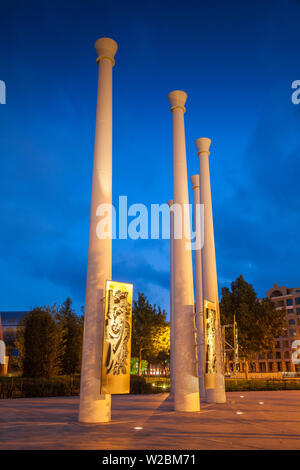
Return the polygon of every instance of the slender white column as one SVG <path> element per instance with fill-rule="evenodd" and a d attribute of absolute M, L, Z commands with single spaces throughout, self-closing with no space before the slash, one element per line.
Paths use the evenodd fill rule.
<path fill-rule="evenodd" d="M 203 270 L 203 293 L 204 299 L 215 303 L 216 307 L 216 336 L 215 340 L 216 352 L 216 384 L 215 388 L 206 388 L 206 402 L 222 403 L 226 402 L 224 374 L 224 368 L 222 350 L 222 340 L 220 320 L 216 263 L 213 222 L 210 179 L 209 164 L 209 148 L 212 140 L 205 138 L 198 138 L 195 143 L 198 149 L 200 182 L 200 201 L 204 206 L 204 241 L 202 262 Z"/>
<path fill-rule="evenodd" d="M 199 240 L 200 246 L 195 248 L 195 283 L 196 305 L 196 319 L 197 335 L 198 369 L 200 396 L 201 398 L 205 398 L 205 392 L 204 375 L 205 371 L 204 367 L 205 359 L 205 350 L 204 327 L 204 318 L 203 314 L 204 310 L 203 289 L 202 270 L 202 256 L 201 252 L 202 240 Z M 201 231 L 200 192 L 200 179 L 199 175 L 193 175 L 191 178 L 193 192 L 194 220 L 194 231 L 200 237 Z"/>
<path fill-rule="evenodd" d="M 171 387 L 170 387 L 172 396 L 174 393 L 174 214 L 172 210 L 170 210 L 170 375 Z M 169 207 L 171 208 L 173 204 L 173 200 L 169 200 L 168 203 Z"/>
<path fill-rule="evenodd" d="M 106 239 L 99 239 L 96 233 L 97 224 L 99 219 L 96 215 L 97 207 L 101 204 L 112 204 L 112 68 L 114 64 L 114 56 L 118 47 L 116 42 L 109 38 L 99 38 L 94 45 L 98 56 L 97 61 L 99 65 L 97 104 L 94 153 L 89 240 L 84 329 L 79 416 L 79 421 L 91 423 L 111 421 L 111 395 L 100 395 L 103 340 L 106 279 L 111 280 L 111 270 L 112 258 L 111 247 L 112 241 L 109 232 Z"/>
<path fill-rule="evenodd" d="M 168 96 L 170 102 L 173 119 L 173 196 L 174 204 L 179 206 L 184 216 L 180 218 L 174 213 L 174 308 L 173 316 L 174 320 L 174 404 L 175 410 L 192 412 L 200 410 L 199 387 L 197 373 L 195 341 L 194 296 L 193 287 L 192 254 L 190 248 L 190 232 L 189 213 L 183 209 L 189 204 L 184 121 L 185 104 L 187 97 L 186 93 L 182 91 L 173 91 Z M 181 227 L 182 237 L 177 239 L 177 232 Z"/>

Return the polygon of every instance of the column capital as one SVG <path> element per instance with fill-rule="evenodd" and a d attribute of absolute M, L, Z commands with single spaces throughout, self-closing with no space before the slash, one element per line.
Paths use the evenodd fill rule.
<path fill-rule="evenodd" d="M 198 156 L 200 156 L 201 153 L 207 153 L 209 157 L 210 154 L 209 149 L 211 144 L 211 140 L 208 138 L 202 137 L 204 138 L 198 138 L 195 142 L 198 152 Z"/>
<path fill-rule="evenodd" d="M 178 108 L 183 110 L 184 113 L 186 111 L 185 104 L 187 99 L 187 95 L 184 91 L 176 90 L 171 92 L 168 95 L 168 99 L 171 105 L 171 111 L 172 113 L 174 109 Z"/>
<path fill-rule="evenodd" d="M 168 204 L 170 208 L 173 204 L 173 200 L 168 200 Z"/>
<path fill-rule="evenodd" d="M 191 179 L 192 184 L 192 188 L 193 190 L 200 187 L 200 178 L 199 174 L 194 174 L 196 175 L 192 175 L 190 179 Z"/>
<path fill-rule="evenodd" d="M 118 44 L 113 39 L 105 37 L 102 38 L 100 38 L 95 42 L 94 46 L 96 50 L 98 56 L 96 62 L 99 63 L 101 59 L 109 59 L 114 67 L 115 63 L 114 57 L 116 53 L 118 48 Z"/>

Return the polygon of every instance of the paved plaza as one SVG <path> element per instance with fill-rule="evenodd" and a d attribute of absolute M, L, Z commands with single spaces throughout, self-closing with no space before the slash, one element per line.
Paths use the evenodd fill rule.
<path fill-rule="evenodd" d="M 257 391 L 255 392 L 232 392 L 227 394 L 227 403 L 218 405 L 201 403 L 201 411 L 197 413 L 181 413 L 173 411 L 171 398 L 168 394 L 112 396 L 112 422 L 105 424 L 81 424 L 77 422 L 79 397 L 39 398 L 0 400 L 0 449 L 141 449 L 232 449 L 274 449 L 279 450 L 300 449 L 300 391 Z"/>

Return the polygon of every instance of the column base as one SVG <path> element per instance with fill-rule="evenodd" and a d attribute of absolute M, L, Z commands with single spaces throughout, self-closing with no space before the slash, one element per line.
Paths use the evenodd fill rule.
<path fill-rule="evenodd" d="M 186 394 L 176 398 L 176 395 L 174 398 L 174 407 L 175 411 L 192 412 L 199 412 L 200 410 L 200 400 L 199 393 L 195 392 L 195 393 Z"/>
<path fill-rule="evenodd" d="M 224 375 L 222 374 L 216 374 L 216 387 L 214 388 L 207 388 L 206 391 L 206 402 L 209 403 L 226 403 L 225 382 Z"/>
<path fill-rule="evenodd" d="M 93 399 L 89 400 L 86 396 L 85 399 L 80 401 L 79 412 L 79 422 L 84 423 L 103 423 L 111 421 L 111 395 L 108 394 L 104 395 L 100 395 L 97 400 Z"/>

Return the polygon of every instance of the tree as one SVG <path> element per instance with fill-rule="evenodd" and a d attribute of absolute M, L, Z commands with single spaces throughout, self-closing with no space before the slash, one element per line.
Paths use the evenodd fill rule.
<path fill-rule="evenodd" d="M 156 305 L 152 306 L 149 302 L 144 294 L 139 292 L 137 301 L 133 301 L 132 330 L 132 354 L 138 356 L 139 370 L 139 375 L 141 375 L 141 369 L 142 359 L 154 360 L 158 358 L 159 354 L 164 353 L 169 356 L 170 344 L 170 326 L 166 319 L 166 311 L 161 311 L 160 307 L 156 308 Z"/>
<path fill-rule="evenodd" d="M 54 319 L 54 314 L 53 307 L 36 307 L 24 318 L 23 338 L 21 347 L 23 356 L 23 376 L 28 377 L 44 377 L 48 378 L 57 375 L 60 371 L 60 367 L 59 358 L 61 354 L 61 336 Z"/>
<path fill-rule="evenodd" d="M 83 322 L 83 316 L 78 317 L 72 308 L 72 302 L 70 298 L 67 298 L 58 311 L 55 316 L 55 318 L 58 327 L 61 332 L 62 343 L 63 347 L 61 351 L 60 364 L 61 362 L 61 374 L 73 374 L 80 371 L 82 350 Z"/>
<path fill-rule="evenodd" d="M 221 324 L 233 324 L 233 314 L 235 316 L 238 327 L 239 354 L 244 360 L 246 364 L 246 373 L 248 369 L 248 362 L 254 359 L 258 353 L 264 353 L 274 351 L 275 347 L 275 338 L 282 336 L 284 334 L 285 322 L 285 309 L 277 310 L 273 302 L 269 298 L 259 300 L 251 284 L 247 283 L 241 275 L 235 281 L 231 283 L 231 291 L 227 288 L 222 288 L 222 297 L 220 303 Z M 226 338 L 229 343 L 233 344 L 232 329 L 226 328 Z"/>

